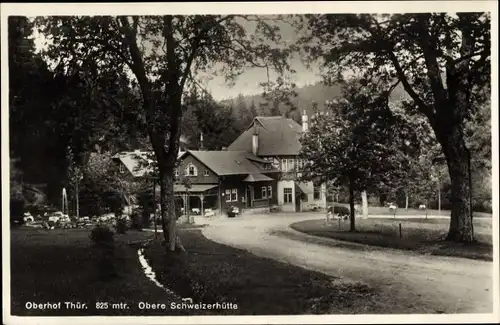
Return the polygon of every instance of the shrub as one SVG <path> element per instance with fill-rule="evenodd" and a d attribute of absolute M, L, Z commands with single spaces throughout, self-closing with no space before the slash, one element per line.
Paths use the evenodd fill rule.
<path fill-rule="evenodd" d="M 97 245 L 101 245 L 112 244 L 114 241 L 114 234 L 112 230 L 107 226 L 102 224 L 97 224 L 92 230 L 90 236 L 91 240 Z"/>
<path fill-rule="evenodd" d="M 95 267 L 98 273 L 99 278 L 103 280 L 109 280 L 117 277 L 118 275 L 116 265 L 114 237 L 113 231 L 106 224 L 97 224 L 92 230 L 90 236 L 91 239 L 95 244 L 93 248 L 96 252 L 95 259 Z"/>
<path fill-rule="evenodd" d="M 130 217 L 131 219 L 131 228 L 139 230 L 142 230 L 143 226 L 142 222 L 142 218 L 140 214 L 136 212 L 133 212 Z"/>
<path fill-rule="evenodd" d="M 142 227 L 146 227 L 146 228 L 150 226 L 151 220 L 151 213 L 147 210 L 143 210 L 141 214 L 141 219 L 142 217 L 141 223 L 142 221 Z"/>
<path fill-rule="evenodd" d="M 126 218 L 118 218 L 116 222 L 116 229 L 117 233 L 121 234 L 125 234 L 128 228 L 127 222 Z"/>
<path fill-rule="evenodd" d="M 23 216 L 24 208 L 24 200 L 22 199 L 11 198 L 10 201 L 10 219 L 11 225 L 22 225 L 24 222 Z"/>
<path fill-rule="evenodd" d="M 341 216 L 348 216 L 350 215 L 350 211 L 349 208 L 342 206 L 335 206 L 334 209 L 334 214 L 339 214 Z"/>

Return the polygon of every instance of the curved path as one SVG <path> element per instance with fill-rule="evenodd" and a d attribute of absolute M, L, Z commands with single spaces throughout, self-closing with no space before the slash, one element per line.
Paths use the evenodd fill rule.
<path fill-rule="evenodd" d="M 309 236 L 290 229 L 288 225 L 297 221 L 309 219 L 318 219 L 318 214 L 274 214 L 262 216 L 251 216 L 235 219 L 224 219 L 209 221 L 209 226 L 202 229 L 206 237 L 216 242 L 247 250 L 257 255 L 275 259 L 340 278 L 344 281 L 365 283 L 381 291 L 376 301 L 382 311 L 396 313 L 493 313 L 493 263 L 459 258 L 420 255 L 411 252 L 388 249 L 368 251 L 343 247 L 332 247 L 308 242 Z M 280 235 L 279 233 L 288 232 L 293 237 Z"/>

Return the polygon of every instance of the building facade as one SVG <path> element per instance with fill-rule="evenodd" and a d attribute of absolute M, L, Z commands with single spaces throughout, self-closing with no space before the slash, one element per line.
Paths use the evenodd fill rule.
<path fill-rule="evenodd" d="M 249 153 L 242 151 L 194 151 L 188 150 L 179 157 L 178 167 L 175 172 L 176 182 L 174 188 L 177 198 L 181 198 L 186 209 L 191 212 L 195 211 L 203 215 L 207 208 L 220 214 L 226 214 L 230 207 L 237 207 L 244 213 L 266 212 L 272 207 L 278 205 L 277 188 L 279 173 L 269 161 L 261 159 Z"/>
<path fill-rule="evenodd" d="M 173 188 L 177 199 L 181 199 L 185 210 L 203 215 L 207 208 L 218 214 L 225 214 L 231 205 L 237 207 L 244 213 L 266 212 L 273 208 L 287 212 L 311 211 L 326 208 L 326 185 L 299 181 L 303 162 L 298 158 L 301 149 L 300 138 L 308 129 L 308 116 L 304 113 L 301 125 L 291 119 L 282 116 L 264 117 L 255 117 L 250 126 L 226 150 L 220 151 L 190 150 L 178 152 L 178 166 L 175 171 L 176 182 Z M 146 173 L 135 159 L 145 159 L 145 152 L 120 154 L 116 156 L 132 175 L 139 178 Z"/>
<path fill-rule="evenodd" d="M 277 186 L 277 203 L 283 211 L 295 212 L 322 209 L 326 208 L 326 188 L 325 184 L 313 184 L 313 182 L 300 182 L 299 179 L 303 162 L 298 157 L 301 149 L 300 138 L 308 129 L 308 117 L 304 112 L 301 125 L 291 119 L 282 116 L 264 117 L 256 117 L 246 131 L 239 136 L 228 148 L 228 150 L 239 150 L 249 152 L 258 157 L 271 162 L 272 166 L 279 171 Z"/>

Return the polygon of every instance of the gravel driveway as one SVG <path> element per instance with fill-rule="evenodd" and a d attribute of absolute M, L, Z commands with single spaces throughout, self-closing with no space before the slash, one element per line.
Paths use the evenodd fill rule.
<path fill-rule="evenodd" d="M 493 263 L 459 258 L 420 255 L 411 252 L 388 249 L 368 251 L 343 247 L 329 247 L 319 244 L 307 242 L 308 236 L 290 229 L 288 225 L 299 220 L 318 219 L 319 214 L 282 214 L 240 217 L 236 219 L 211 220 L 208 227 L 203 228 L 203 235 L 216 242 L 247 250 L 257 255 L 275 259 L 340 278 L 344 281 L 364 283 L 380 290 L 379 303 L 386 311 L 388 306 L 392 306 L 393 313 L 491 313 L 493 308 Z M 293 233 L 293 238 L 276 234 L 275 230 Z"/>

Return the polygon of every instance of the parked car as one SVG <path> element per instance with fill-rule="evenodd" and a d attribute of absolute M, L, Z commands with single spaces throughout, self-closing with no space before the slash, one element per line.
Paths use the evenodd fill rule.
<path fill-rule="evenodd" d="M 239 208 L 234 206 L 230 206 L 232 207 L 229 207 L 228 212 L 228 216 L 229 218 L 233 218 L 239 215 L 240 213 Z"/>
<path fill-rule="evenodd" d="M 396 204 L 392 203 L 389 205 L 389 210 L 392 211 L 398 210 L 396 209 L 398 208 Z"/>
<path fill-rule="evenodd" d="M 34 217 L 29 213 L 31 212 L 26 212 L 25 214 L 24 212 L 23 219 L 25 223 L 29 223 L 34 222 Z"/>
<path fill-rule="evenodd" d="M 53 213 L 52 212 L 49 216 L 49 220 L 48 221 L 55 223 L 60 220 L 64 221 L 68 220 L 68 221 L 70 220 L 68 215 L 61 212 L 61 211 L 57 211 Z"/>
<path fill-rule="evenodd" d="M 111 220 L 115 218 L 114 214 L 106 214 L 102 215 L 97 219 L 101 222 L 105 222 Z"/>
<path fill-rule="evenodd" d="M 425 210 L 426 209 L 426 205 L 424 204 L 420 204 L 419 207 L 420 210 Z"/>
<path fill-rule="evenodd" d="M 310 206 L 310 209 L 315 212 L 320 211 L 321 211 L 321 207 L 319 205 L 313 204 L 315 205 Z"/>
<path fill-rule="evenodd" d="M 207 217 L 211 217 L 215 216 L 215 212 L 211 209 L 205 209 L 204 212 L 204 216 Z"/>

